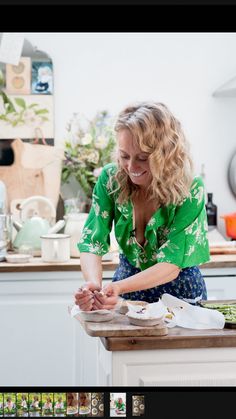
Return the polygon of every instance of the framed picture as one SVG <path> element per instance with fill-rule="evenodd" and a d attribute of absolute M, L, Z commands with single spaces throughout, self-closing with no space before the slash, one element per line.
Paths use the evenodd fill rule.
<path fill-rule="evenodd" d="M 31 57 L 21 57 L 18 65 L 6 64 L 6 89 L 8 94 L 23 94 L 27 95 L 31 93 Z"/>
<path fill-rule="evenodd" d="M 54 124 L 53 95 L 38 95 L 37 97 L 34 95 L 17 96 L 13 95 L 8 95 L 7 98 L 8 103 L 0 109 L 0 138 L 7 139 L 19 138 L 24 139 L 36 139 L 38 143 L 38 137 L 46 139 L 54 139 Z M 47 145 L 48 141 L 46 141 Z"/>
<path fill-rule="evenodd" d="M 2 63 L 0 63 L 0 89 L 2 89 L 6 87 L 6 65 Z"/>
<path fill-rule="evenodd" d="M 40 95 L 42 94 L 46 94 L 48 95 L 53 94 L 53 65 L 51 61 L 32 61 L 32 78 L 31 93 Z"/>

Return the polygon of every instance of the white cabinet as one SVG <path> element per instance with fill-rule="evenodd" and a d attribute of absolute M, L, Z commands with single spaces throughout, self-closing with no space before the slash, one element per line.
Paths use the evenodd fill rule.
<path fill-rule="evenodd" d="M 69 317 L 68 306 L 73 304 L 73 295 L 76 290 L 83 282 L 81 272 L 59 272 L 33 272 L 1 273 L 0 282 L 0 331 L 1 335 L 0 356 L 1 361 L 0 386 L 62 386 L 85 385 L 90 379 L 90 384 L 94 385 L 91 375 L 96 375 L 97 362 L 96 347 L 96 339 L 89 338 L 85 339 L 83 330 L 79 326 L 78 321 Z M 90 366 L 83 364 L 83 352 L 89 352 Z M 111 272 L 105 272 L 106 277 L 110 276 Z"/>
<path fill-rule="evenodd" d="M 99 348 L 99 378 L 98 385 L 103 386 L 178 386 L 236 386 L 236 353 L 235 348 L 222 348 L 163 349 L 132 351 L 119 351 L 107 352 L 100 341 Z"/>
<path fill-rule="evenodd" d="M 205 280 L 208 294 L 208 299 L 236 299 L 236 268 L 211 268 L 207 269 L 201 269 L 201 272 Z"/>

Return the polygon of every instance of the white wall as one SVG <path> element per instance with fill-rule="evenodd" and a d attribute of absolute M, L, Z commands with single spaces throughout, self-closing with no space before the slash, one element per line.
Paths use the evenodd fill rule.
<path fill-rule="evenodd" d="M 205 164 L 207 191 L 214 193 L 214 201 L 218 208 L 219 215 L 236 211 L 236 200 L 229 188 L 227 178 L 228 165 L 232 155 L 236 150 L 236 126 L 234 114 L 236 113 L 236 98 L 212 98 L 212 92 L 221 85 L 236 75 L 236 33 L 24 33 L 25 37 L 34 45 L 48 53 L 54 62 L 55 80 L 55 130 L 56 144 L 62 144 L 64 136 L 66 123 L 73 113 L 79 111 L 92 118 L 97 110 L 106 109 L 115 114 L 132 101 L 149 99 L 165 102 L 181 121 L 191 145 L 192 154 L 195 164 L 196 172 L 200 172 L 201 164 Z M 219 230 L 224 233 L 224 223 L 219 219 Z"/>

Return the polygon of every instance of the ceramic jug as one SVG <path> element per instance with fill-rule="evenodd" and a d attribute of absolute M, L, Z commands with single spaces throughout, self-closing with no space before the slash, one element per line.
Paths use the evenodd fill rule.
<path fill-rule="evenodd" d="M 80 253 L 77 247 L 77 244 L 80 239 L 85 222 L 88 216 L 88 213 L 70 213 L 64 217 L 66 221 L 65 230 L 64 228 L 64 233 L 69 235 L 71 236 L 70 241 L 70 256 L 73 257 L 80 257 Z"/>

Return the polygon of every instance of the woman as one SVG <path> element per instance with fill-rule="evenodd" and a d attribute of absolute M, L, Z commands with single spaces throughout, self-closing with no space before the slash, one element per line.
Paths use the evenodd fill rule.
<path fill-rule="evenodd" d="M 118 144 L 118 163 L 105 165 L 94 189 L 92 207 L 84 227 L 82 236 L 78 246 L 81 253 L 81 268 L 87 284 L 75 294 L 75 301 L 82 310 L 111 309 L 115 307 L 119 296 L 127 299 L 157 302 L 163 293 L 169 293 L 188 302 L 195 304 L 198 300 L 207 298 L 205 282 L 197 265 L 209 261 L 209 247 L 207 237 L 207 222 L 204 198 L 204 186 L 201 178 L 193 175 L 193 166 L 183 131 L 179 122 L 164 104 L 144 102 L 124 109 L 119 115 L 115 126 Z M 102 288 L 102 256 L 109 251 L 109 235 L 114 220 L 116 238 L 120 249 L 120 262 L 111 283 Z"/>

